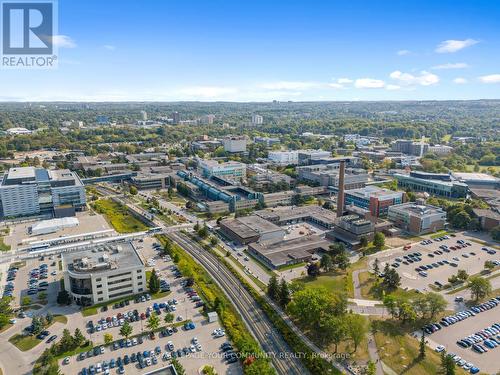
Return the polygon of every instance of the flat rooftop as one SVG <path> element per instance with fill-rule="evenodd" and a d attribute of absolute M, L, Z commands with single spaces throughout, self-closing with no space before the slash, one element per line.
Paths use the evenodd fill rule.
<path fill-rule="evenodd" d="M 282 265 L 292 260 L 298 260 L 309 257 L 316 250 L 320 250 L 329 251 L 330 242 L 317 235 L 311 235 L 309 236 L 304 236 L 288 240 L 284 240 L 275 242 L 260 242 L 249 244 L 250 248 L 264 257 L 268 259 L 269 262 L 276 266 Z"/>
<path fill-rule="evenodd" d="M 351 195 L 366 199 L 373 197 L 377 197 L 379 198 L 389 196 L 397 195 L 401 195 L 402 192 L 393 191 L 388 189 L 382 188 L 373 185 L 369 185 L 363 188 L 346 190 L 345 193 Z"/>
<path fill-rule="evenodd" d="M 427 215 L 434 214 L 442 214 L 445 212 L 439 207 L 428 205 L 418 205 L 414 203 L 410 202 L 407 203 L 396 205 L 389 207 L 389 210 L 396 210 L 405 211 L 414 216 L 423 217 Z"/>
<path fill-rule="evenodd" d="M 241 217 L 239 218 L 222 220 L 220 224 L 224 225 L 226 227 L 230 230 L 235 233 L 242 238 L 246 238 L 276 231 L 282 231 L 282 228 L 256 215 Z"/>
<path fill-rule="evenodd" d="M 333 211 L 314 205 L 309 206 L 280 208 L 261 210 L 256 212 L 256 215 L 264 219 L 272 221 L 289 222 L 287 221 L 301 220 L 307 217 L 315 218 L 325 222 L 330 222 L 333 224 L 336 218 L 336 214 Z"/>
<path fill-rule="evenodd" d="M 33 167 L 21 167 L 17 168 L 10 168 L 7 174 L 7 179 L 35 179 L 36 175 L 36 169 Z"/>
<path fill-rule="evenodd" d="M 485 173 L 469 173 L 453 172 L 453 176 L 459 180 L 466 182 L 470 181 L 491 182 L 500 182 L 500 179 Z"/>
<path fill-rule="evenodd" d="M 92 273 L 105 272 L 117 269 L 124 269 L 144 265 L 131 242 L 119 242 L 121 243 L 97 245 L 94 249 L 69 253 L 63 253 L 62 257 L 63 263 L 69 271 L 85 273 L 92 272 Z"/>

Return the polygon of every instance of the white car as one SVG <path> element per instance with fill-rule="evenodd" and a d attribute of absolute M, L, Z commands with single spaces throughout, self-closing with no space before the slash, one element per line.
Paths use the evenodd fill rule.
<path fill-rule="evenodd" d="M 196 350 L 196 349 L 194 345 L 190 345 L 189 349 L 193 354 Z"/>
<path fill-rule="evenodd" d="M 9 323 L 12 324 L 16 324 L 17 320 L 13 318 L 9 320 Z"/>
<path fill-rule="evenodd" d="M 65 357 L 63 361 L 64 364 L 69 364 L 70 360 L 70 358 L 69 357 Z"/>
<path fill-rule="evenodd" d="M 192 342 L 194 345 L 198 344 L 199 342 L 197 338 L 198 337 L 193 337 Z"/>
<path fill-rule="evenodd" d="M 439 353 L 445 350 L 445 346 L 441 345 L 438 345 L 435 349 L 435 351 Z"/>

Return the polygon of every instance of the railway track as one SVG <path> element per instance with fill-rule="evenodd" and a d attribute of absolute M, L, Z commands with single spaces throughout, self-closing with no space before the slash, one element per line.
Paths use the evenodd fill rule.
<path fill-rule="evenodd" d="M 252 334 L 261 345 L 263 349 L 270 357 L 272 363 L 278 373 L 283 375 L 300 374 L 309 374 L 309 372 L 302 364 L 298 358 L 294 356 L 288 345 L 280 334 L 279 334 L 255 300 L 244 288 L 236 277 L 227 269 L 225 265 L 221 264 L 217 257 L 203 249 L 194 241 L 182 234 L 176 233 L 171 233 L 167 236 L 179 245 L 201 264 L 211 275 L 232 302 L 238 312 L 242 317 L 246 325 Z"/>

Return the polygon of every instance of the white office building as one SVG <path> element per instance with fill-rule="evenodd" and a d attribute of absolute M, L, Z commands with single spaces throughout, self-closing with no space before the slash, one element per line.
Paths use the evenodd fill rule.
<path fill-rule="evenodd" d="M 81 305 L 91 305 L 129 296 L 147 291 L 145 268 L 143 263 L 132 243 L 127 242 L 116 244 L 110 244 L 89 250 L 63 254 L 62 261 L 64 273 L 64 284 L 66 289 L 75 303 Z"/>
<path fill-rule="evenodd" d="M 286 165 L 297 165 L 298 163 L 298 151 L 270 151 L 268 154 L 268 160 L 274 164 L 283 166 Z"/>
<path fill-rule="evenodd" d="M 252 115 L 251 121 L 252 125 L 259 125 L 263 124 L 263 117 L 255 114 L 256 115 Z"/>
<path fill-rule="evenodd" d="M 246 152 L 247 143 L 247 139 L 243 136 L 230 136 L 223 139 L 224 150 L 227 152 L 233 153 Z"/>

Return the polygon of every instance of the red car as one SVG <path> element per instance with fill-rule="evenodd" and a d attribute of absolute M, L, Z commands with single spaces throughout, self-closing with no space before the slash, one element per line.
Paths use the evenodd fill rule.
<path fill-rule="evenodd" d="M 142 319 L 140 320 L 145 320 L 146 318 L 146 317 L 145 313 L 141 313 L 140 318 Z"/>

